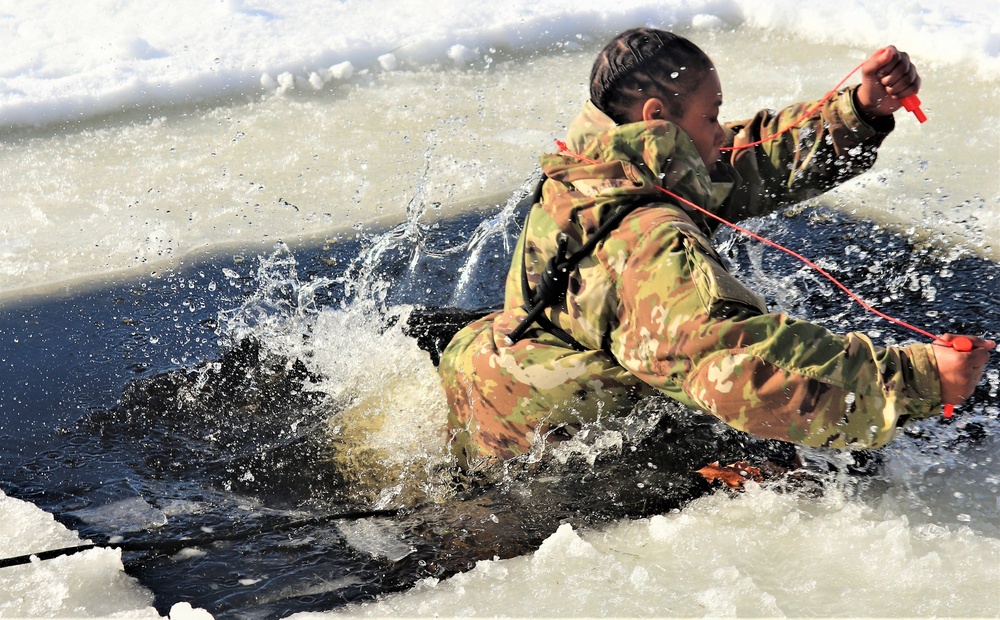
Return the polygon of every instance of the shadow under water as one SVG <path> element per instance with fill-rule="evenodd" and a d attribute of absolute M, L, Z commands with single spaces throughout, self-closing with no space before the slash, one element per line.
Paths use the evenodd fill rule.
<path fill-rule="evenodd" d="M 787 444 L 753 438 L 660 397 L 641 402 L 629 416 L 588 430 L 541 457 L 513 463 L 500 483 L 471 480 L 458 473 L 446 456 L 435 452 L 394 479 L 356 471 L 358 445 L 343 442 L 337 416 L 360 403 L 373 412 L 393 404 L 367 387 L 353 390 L 343 365 L 319 363 L 323 353 L 356 368 L 371 354 L 356 342 L 370 334 L 391 333 L 423 348 L 428 374 L 451 335 L 484 309 L 500 305 L 507 262 L 526 206 L 515 197 L 497 213 L 472 213 L 426 226 L 418 213 L 398 229 L 262 259 L 257 274 L 241 274 L 248 262 L 217 259 L 128 285 L 4 310 L 0 330 L 8 351 L 0 396 L 0 484 L 6 494 L 35 503 L 87 539 L 128 541 L 151 549 L 124 553 L 126 570 L 154 592 L 160 613 L 182 600 L 222 617 L 273 617 L 333 607 L 404 589 L 427 577 L 441 578 L 471 568 L 478 560 L 518 556 L 534 549 L 563 523 L 585 528 L 676 509 L 714 488 L 695 471 L 711 461 L 772 463 L 775 473 L 796 465 L 798 452 Z M 983 333 L 998 322 L 997 264 L 960 253 L 944 254 L 932 245 L 917 245 L 894 232 L 820 208 L 792 210 L 751 223 L 760 233 L 795 246 L 808 239 L 808 254 L 829 258 L 825 267 L 865 299 L 880 300 L 879 309 L 935 332 Z M 866 313 L 791 259 L 724 230 L 717 236 L 722 253 L 742 279 L 767 296 L 772 306 L 839 331 L 863 331 L 888 344 L 906 343 L 911 336 Z M 995 373 L 965 406 L 959 434 L 951 421 L 930 422 L 907 436 L 929 449 L 950 450 L 949 441 L 974 442 L 999 431 Z M 347 326 L 343 350 L 329 352 L 315 318 L 361 307 L 375 327 Z M 876 472 L 879 452 L 854 458 L 858 475 Z M 380 381 L 391 384 L 403 367 L 387 352 Z"/>

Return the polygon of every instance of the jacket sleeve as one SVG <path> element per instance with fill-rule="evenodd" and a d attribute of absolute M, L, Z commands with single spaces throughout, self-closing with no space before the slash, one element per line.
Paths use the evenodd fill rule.
<path fill-rule="evenodd" d="M 729 160 L 742 181 L 720 209 L 719 214 L 730 221 L 766 214 L 782 206 L 816 196 L 869 169 L 874 164 L 879 146 L 894 127 L 893 117 L 888 116 L 873 124 L 867 123 L 857 112 L 854 96 L 855 86 L 840 92 L 815 110 L 808 118 L 780 136 L 755 147 L 733 150 Z M 817 102 L 794 104 L 778 112 L 763 109 L 750 119 L 727 124 L 727 146 L 739 146 L 749 144 L 770 136 L 790 125 L 815 106 Z"/>
<path fill-rule="evenodd" d="M 880 348 L 862 334 L 836 335 L 822 327 L 779 314 L 764 313 L 754 295 L 728 273 L 706 239 L 691 224 L 666 224 L 653 227 L 639 240 L 618 278 L 619 296 L 618 324 L 612 335 L 612 351 L 623 366 L 649 384 L 680 401 L 713 414 L 731 426 L 756 435 L 819 447 L 870 448 L 886 444 L 905 421 L 934 415 L 941 403 L 939 378 L 930 345 Z"/>

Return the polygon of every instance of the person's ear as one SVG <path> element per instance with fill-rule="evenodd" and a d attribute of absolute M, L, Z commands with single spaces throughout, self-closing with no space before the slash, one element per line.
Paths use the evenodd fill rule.
<path fill-rule="evenodd" d="M 642 107 L 642 121 L 662 120 L 666 120 L 665 106 L 659 98 L 654 97 L 646 100 Z"/>

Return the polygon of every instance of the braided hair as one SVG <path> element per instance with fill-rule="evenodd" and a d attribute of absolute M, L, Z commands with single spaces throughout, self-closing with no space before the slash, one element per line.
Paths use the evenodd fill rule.
<path fill-rule="evenodd" d="M 714 68 L 711 60 L 700 48 L 685 38 L 666 31 L 650 28 L 636 28 L 622 33 L 609 42 L 601 52 L 593 65 L 590 82 L 590 98 L 595 106 L 619 124 L 627 123 L 629 110 L 638 102 L 654 97 L 662 99 L 670 115 L 682 117 L 690 94 L 695 91 L 706 73 Z"/>

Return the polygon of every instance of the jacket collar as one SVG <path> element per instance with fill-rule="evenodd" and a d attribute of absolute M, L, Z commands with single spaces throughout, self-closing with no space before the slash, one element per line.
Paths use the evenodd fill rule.
<path fill-rule="evenodd" d="M 710 175 L 690 138 L 674 124 L 664 121 L 646 121 L 619 125 L 588 100 L 569 126 L 566 142 L 570 150 L 599 162 L 620 162 L 626 176 L 632 179 L 636 175 L 644 180 L 640 192 L 655 191 L 653 184 L 675 191 L 700 206 L 715 211 L 739 183 L 739 176 L 727 162 L 720 162 L 714 173 Z M 543 167 L 550 169 L 555 162 L 543 157 Z M 594 169 L 597 176 L 605 176 L 611 171 Z M 568 167 L 587 165 L 574 160 Z M 558 174 L 557 168 L 550 171 Z"/>

